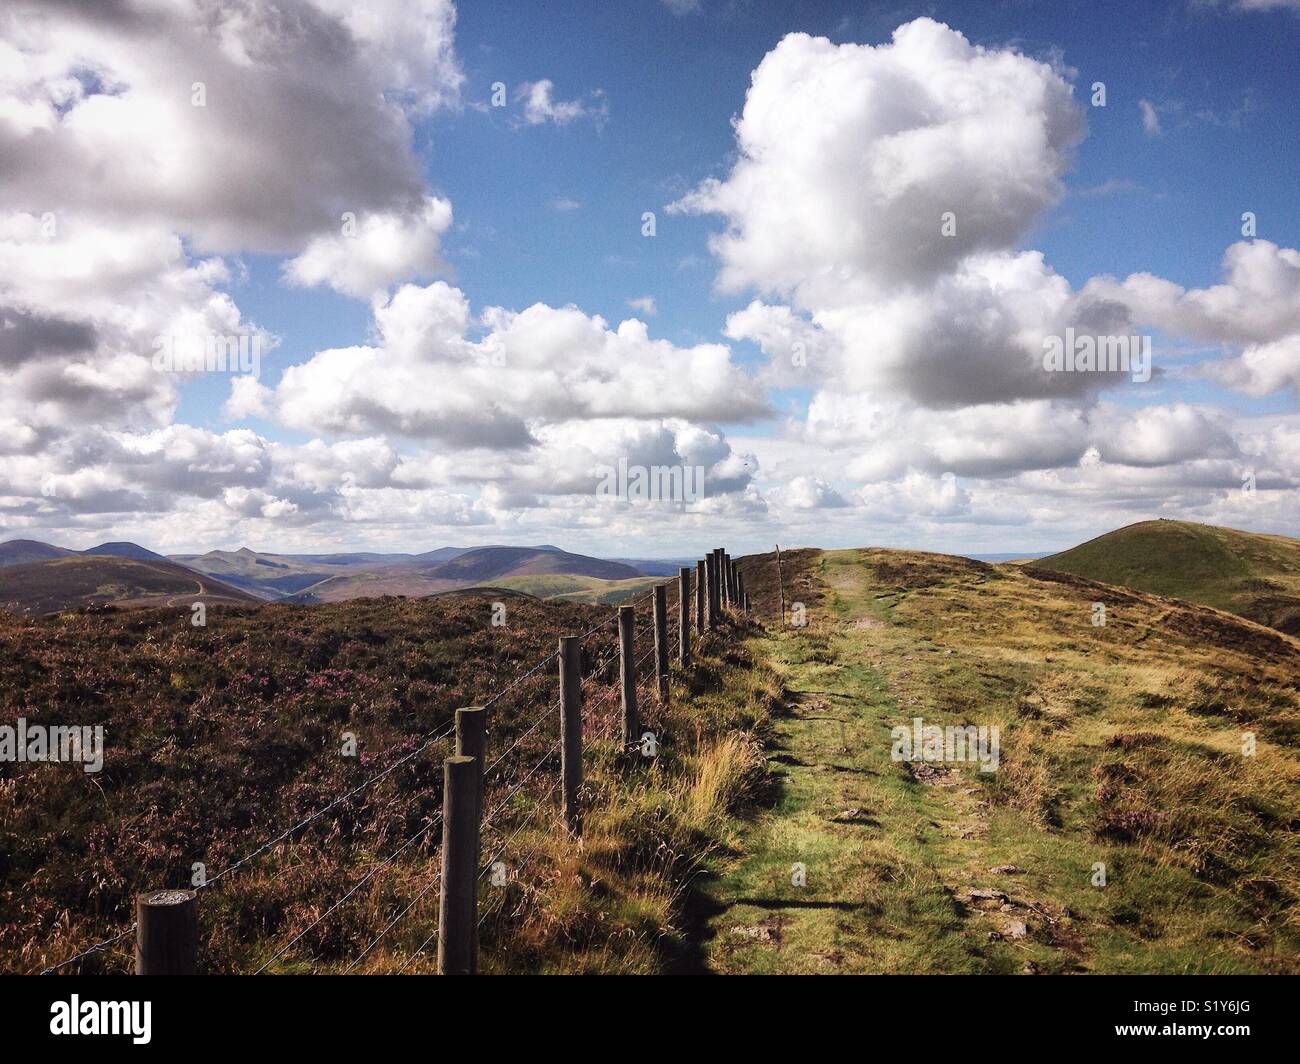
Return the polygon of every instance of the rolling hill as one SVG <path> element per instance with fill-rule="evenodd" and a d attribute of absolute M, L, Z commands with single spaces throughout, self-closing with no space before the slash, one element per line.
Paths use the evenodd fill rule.
<path fill-rule="evenodd" d="M 33 563 L 70 555 L 76 552 L 39 541 L 20 539 L 0 543 L 0 567 Z"/>
<path fill-rule="evenodd" d="M 258 601 L 253 595 L 165 560 L 140 560 L 118 556 L 73 554 L 42 561 L 7 566 L 0 570 L 0 607 L 18 613 L 44 614 L 89 606 L 129 607 L 187 605 L 197 602 L 250 604 Z"/>
<path fill-rule="evenodd" d="M 1158 520 L 1143 522 L 1113 531 L 1069 550 L 1033 561 L 1032 567 L 1068 573 L 1109 584 L 1182 599 L 1224 610 L 1291 634 L 1300 634 L 1300 540 L 1182 521 Z"/>
<path fill-rule="evenodd" d="M 570 553 L 551 547 L 519 547 L 491 546 L 464 551 L 447 560 L 430 564 L 414 562 L 342 574 L 307 587 L 291 598 L 298 602 L 333 602 L 386 595 L 420 597 L 488 583 L 534 594 L 544 594 L 547 581 L 542 578 L 567 576 L 605 581 L 643 580 L 643 575 L 629 565 Z M 592 588 L 589 582 L 562 582 L 561 595 L 578 591 L 585 600 L 593 601 L 608 588 Z"/>

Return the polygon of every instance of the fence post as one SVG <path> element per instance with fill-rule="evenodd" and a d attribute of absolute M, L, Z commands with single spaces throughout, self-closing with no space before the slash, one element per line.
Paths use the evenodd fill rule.
<path fill-rule="evenodd" d="M 708 627 L 713 628 L 718 627 L 718 612 L 723 603 L 718 596 L 718 552 L 711 550 L 708 554 Z"/>
<path fill-rule="evenodd" d="M 621 736 L 624 754 L 628 753 L 639 741 L 635 667 L 634 631 L 635 621 L 634 606 L 619 606 L 618 623 L 622 720 Z"/>
<path fill-rule="evenodd" d="M 444 760 L 443 829 L 438 938 L 437 971 L 439 975 L 477 974 L 477 890 L 479 853 L 478 792 L 478 762 L 471 756 L 454 756 Z"/>
<path fill-rule="evenodd" d="M 779 543 L 776 546 L 776 561 L 778 572 L 778 579 L 780 599 L 780 618 L 779 627 L 783 629 L 785 625 L 785 606 L 781 558 Z"/>
<path fill-rule="evenodd" d="M 657 584 L 653 590 L 653 620 L 655 661 L 658 687 L 659 706 L 667 706 L 669 691 L 669 647 L 667 625 L 666 584 Z"/>
<path fill-rule="evenodd" d="M 578 796 L 582 781 L 582 694 L 581 637 L 572 636 L 559 639 L 559 674 L 561 698 L 561 778 L 563 809 L 568 828 L 575 836 L 581 834 L 581 815 Z"/>
<path fill-rule="evenodd" d="M 748 611 L 748 604 L 743 579 L 743 575 L 737 570 L 736 574 L 737 596 L 739 605 L 742 611 Z"/>
<path fill-rule="evenodd" d="M 725 584 L 727 591 L 728 606 L 738 606 L 738 599 L 736 587 L 736 572 L 734 559 L 728 554 L 724 554 L 726 565 L 726 579 Z"/>
<path fill-rule="evenodd" d="M 696 562 L 695 615 L 695 625 L 697 633 L 702 635 L 705 628 L 705 600 L 707 580 L 706 572 L 707 564 L 702 558 Z"/>
<path fill-rule="evenodd" d="M 455 710 L 455 755 L 472 757 L 476 760 L 479 780 L 477 794 L 477 818 L 481 819 L 483 807 L 484 774 L 486 769 L 486 727 L 487 711 L 482 707 L 466 707 Z"/>
<path fill-rule="evenodd" d="M 678 653 L 679 665 L 684 669 L 689 665 L 690 632 L 691 615 L 690 606 L 690 567 L 680 567 L 678 578 L 679 604 L 679 639 Z"/>
<path fill-rule="evenodd" d="M 189 890 L 160 890 L 136 895 L 136 936 L 135 975 L 194 975 L 198 972 L 197 959 L 198 937 L 196 892 Z"/>

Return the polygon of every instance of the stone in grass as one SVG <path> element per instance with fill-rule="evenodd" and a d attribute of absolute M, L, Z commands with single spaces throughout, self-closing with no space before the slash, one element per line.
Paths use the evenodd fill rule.
<path fill-rule="evenodd" d="M 1028 937 L 1029 931 L 1027 924 L 1023 921 L 1019 920 L 1009 920 L 1004 924 L 1003 933 L 1008 940 L 1014 941 L 1023 939 Z"/>
<path fill-rule="evenodd" d="M 1006 864 L 993 867 L 989 869 L 990 874 L 1007 875 L 1012 875 L 1023 874 L 1024 870 L 1015 864 Z"/>

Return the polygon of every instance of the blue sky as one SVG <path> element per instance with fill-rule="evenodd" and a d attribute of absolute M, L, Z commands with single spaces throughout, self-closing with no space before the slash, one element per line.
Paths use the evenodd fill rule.
<path fill-rule="evenodd" d="M 262 26 L 232 25 L 221 39 L 177 14 L 171 55 L 144 57 L 140 38 L 67 12 L 5 24 L 6 39 L 28 58 L 13 99 L 48 96 L 56 146 L 126 158 L 144 120 L 191 72 L 241 51 L 268 68 L 238 82 L 214 81 L 208 112 L 167 111 L 184 139 L 237 96 L 269 126 L 197 142 L 222 162 L 190 177 L 155 136 L 155 203 L 86 181 L 41 178 L 59 151 L 21 156 L 8 207 L 35 219 L 46 208 L 86 225 L 155 227 L 181 241 L 182 257 L 150 249 L 158 275 L 134 293 L 143 308 L 177 286 L 170 271 L 219 261 L 226 272 L 191 309 L 275 337 L 254 401 L 232 413 L 230 378 L 209 373 L 183 379 L 130 408 L 121 382 L 90 421 L 105 435 L 94 445 L 56 431 L 54 400 L 26 404 L 45 466 L 15 460 L 9 480 L 8 531 L 74 542 L 120 533 L 178 550 L 213 546 L 422 548 L 474 539 L 548 541 L 612 553 L 672 553 L 722 532 L 757 548 L 778 531 L 801 542 L 906 542 L 974 551 L 1057 547 L 1129 519 L 1160 515 L 1284 529 L 1296 513 L 1289 468 L 1297 431 L 1290 249 L 1298 247 L 1296 64 L 1300 11 L 1286 2 L 864 4 L 743 0 L 580 2 L 378 5 L 367 27 L 339 0 L 298 0 L 299 6 L 353 36 L 352 64 L 332 82 Z M 946 24 L 933 40 L 1003 57 L 1048 94 L 1043 115 L 1026 108 L 1026 136 L 1066 121 L 1050 113 L 1071 85 L 1081 128 L 1018 177 L 1013 152 L 973 188 L 955 187 L 953 206 L 1027 196 L 1018 220 L 980 237 L 1003 270 L 1019 255 L 1040 252 L 1045 269 L 1017 299 L 1036 303 L 1063 277 L 1073 313 L 1095 301 L 1123 306 L 1132 329 L 1154 336 L 1159 376 L 1150 386 L 1044 391 L 1041 383 L 982 386 L 958 342 L 949 354 L 912 337 L 877 356 L 861 339 L 922 281 L 891 259 L 898 234 L 853 201 L 854 158 L 865 168 L 883 144 L 844 96 L 861 90 L 876 124 L 959 122 L 984 108 L 990 144 L 998 137 L 998 95 L 955 89 L 910 113 L 914 100 L 881 98 L 893 33 L 919 19 Z M 481 442 L 507 429 L 455 408 L 478 427 L 455 436 L 437 424 L 447 406 L 412 413 L 411 393 L 444 389 L 480 411 L 497 403 L 417 351 L 386 395 L 334 395 L 320 352 L 357 348 L 379 371 L 397 355 L 374 309 L 412 285 L 409 315 L 435 312 L 413 292 L 442 281 L 468 306 L 467 344 L 493 337 L 484 309 L 518 310 L 573 307 L 613 329 L 632 316 L 698 367 L 697 345 L 725 345 L 728 377 L 715 401 L 601 399 L 581 413 L 550 414 L 503 370 L 502 386 L 537 445 L 523 452 Z M 355 201 L 362 218 L 385 210 L 412 234 L 413 187 L 448 204 L 455 221 L 436 232 L 436 266 L 413 251 L 375 281 L 377 305 L 332 265 L 289 285 L 284 272 L 330 239 L 331 210 Z M 635 511 L 588 510 L 570 481 L 577 440 L 591 461 L 664 452 L 708 464 L 719 493 L 704 509 L 659 508 L 645 533 Z M 799 227 L 845 189 L 844 225 L 886 226 L 843 262 L 835 239 L 809 252 L 806 278 L 757 262 L 755 248 L 711 248 L 710 237 L 728 229 L 804 252 Z M 749 114 L 745 94 L 762 63 L 773 86 L 802 60 L 782 39 L 795 32 L 825 38 L 861 80 L 821 99 L 805 77 L 781 88 L 806 110 Z M 821 122 L 839 144 L 863 136 L 860 154 L 834 159 L 821 190 L 815 168 L 748 159 L 738 139 L 741 120 L 779 147 Z M 776 371 L 768 327 L 784 306 L 833 357 L 834 371 L 806 377 Z M 0 297 L 41 318 L 74 317 L 72 296 L 12 283 Z M 1243 211 L 1257 217 L 1253 264 L 1217 296 L 1229 248 L 1241 244 Z M 933 315 L 1003 314 L 1016 341 L 1034 347 L 1019 304 L 943 308 L 937 291 Z M 910 162 L 941 205 L 952 170 L 935 147 Z M 282 203 L 237 169 L 241 159 L 301 180 Z M 76 120 L 98 107 L 118 113 L 121 140 L 98 144 Z M 823 271 L 868 276 L 868 290 L 817 288 Z M 47 73 L 91 67 L 70 104 Z M 695 210 L 668 210 L 714 178 L 723 194 Z M 1273 487 L 1244 507 L 1232 490 L 1251 471 Z M 960 255 L 924 283 L 974 284 Z M 186 448 L 223 459 L 165 457 L 159 447 L 191 429 Z M 1055 438 L 1075 432 L 1078 446 L 1056 462 L 1040 460 Z M 549 112 L 528 121 L 527 92 L 544 81 Z M 1196 293 L 1175 298 L 1132 279 L 1145 273 Z M 1005 299 L 987 264 L 977 267 L 982 299 Z M 659 357 L 606 339 L 611 360 Z M 766 325 L 728 323 L 759 298 Z M 792 196 L 789 232 L 782 231 L 776 188 Z M 1012 456 L 1020 422 L 1043 436 Z M 763 192 L 765 215 L 741 194 L 751 178 Z M 318 215 L 290 225 L 283 217 L 319 200 Z M 286 142 L 298 128 L 320 131 L 310 148 Z M 1120 443 L 1127 408 L 1138 419 L 1134 443 Z M 1020 354 L 988 351 L 990 375 Z M 723 268 L 742 277 L 732 292 L 717 290 Z M 322 99 L 316 115 L 285 84 Z M 135 461 L 90 458 L 121 445 Z M 1105 83 L 1106 107 L 1090 106 L 1093 82 Z M 374 448 L 358 475 L 355 440 Z M 870 409 L 876 429 L 844 426 Z M 656 235 L 642 236 L 644 211 L 656 213 Z M 507 86 L 507 106 L 491 106 L 495 84 Z M 948 389 L 944 367 L 971 380 Z M 346 190 L 321 176 L 350 171 Z M 11 119 L 18 145 L 33 128 Z M 734 478 L 742 458 L 759 473 Z M 111 328 L 85 311 L 99 337 Z"/>
<path fill-rule="evenodd" d="M 610 112 L 605 120 L 519 128 L 515 107 L 442 113 L 416 126 L 416 135 L 429 184 L 455 204 L 456 229 L 444 248 L 456 282 L 478 305 L 574 304 L 614 321 L 633 313 L 627 301 L 649 294 L 656 299 L 655 333 L 685 344 L 717 337 L 722 319 L 749 299 L 717 294 L 707 239 L 717 219 L 667 215 L 662 207 L 702 179 L 722 173 L 735 148 L 730 122 L 743 106 L 751 70 L 787 32 L 823 35 L 837 42 L 880 42 L 902 23 L 924 15 L 944 21 L 976 43 L 1014 46 L 1039 58 L 1057 54 L 1073 70 L 1077 96 L 1088 98 L 1094 81 L 1106 82 L 1107 106 L 1087 110 L 1088 134 L 1067 181 L 1070 192 L 1023 243 L 1043 250 L 1055 269 L 1078 285 L 1094 274 L 1149 271 L 1191 287 L 1216 283 L 1223 249 L 1239 236 L 1242 210 L 1256 211 L 1261 235 L 1286 246 L 1300 245 L 1300 217 L 1295 194 L 1300 113 L 1294 106 L 1297 18 L 1291 11 L 1234 12 L 1225 5 L 1138 3 L 995 3 L 917 4 L 702 2 L 698 12 L 678 17 L 663 3 L 594 4 L 578 0 L 538 5 L 482 0 L 459 8 L 457 34 L 468 104 L 488 104 L 493 87 L 550 78 L 560 99 L 585 98 L 598 90 Z M 239 297 L 253 319 L 284 339 L 275 359 L 297 360 L 322 347 L 365 340 L 370 318 L 364 306 L 326 291 L 301 291 L 288 300 L 278 280 L 280 257 L 254 257 Z M 1178 394 L 1264 411 L 1290 408 L 1286 395 L 1250 401 L 1193 382 Z M 187 409 L 215 424 L 226 390 L 214 381 Z M 1138 103 L 1145 98 L 1155 105 L 1162 125 L 1158 137 L 1145 132 Z M 641 236 L 641 214 L 657 212 L 657 238 Z M 748 343 L 738 348 L 742 360 L 760 357 Z M 796 388 L 781 394 L 797 402 L 807 394 Z"/>

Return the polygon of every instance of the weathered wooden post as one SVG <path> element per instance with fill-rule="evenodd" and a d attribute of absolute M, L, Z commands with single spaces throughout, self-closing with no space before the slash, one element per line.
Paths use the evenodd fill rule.
<path fill-rule="evenodd" d="M 743 575 L 737 570 L 736 574 L 737 598 L 741 611 L 748 611 L 748 606 L 747 597 L 744 586 Z"/>
<path fill-rule="evenodd" d="M 726 579 L 725 584 L 727 591 L 728 606 L 738 606 L 738 599 L 736 587 L 736 572 L 734 559 L 728 554 L 724 555 L 726 564 Z"/>
<path fill-rule="evenodd" d="M 690 567 L 679 567 L 678 583 L 679 599 L 679 611 L 678 654 L 679 666 L 684 669 L 689 663 L 691 613 L 690 608 Z"/>
<path fill-rule="evenodd" d="M 639 742 L 635 666 L 634 629 L 635 621 L 634 606 L 620 606 L 618 613 L 618 623 L 622 719 L 621 738 L 625 755 Z"/>
<path fill-rule="evenodd" d="M 780 611 L 780 619 L 779 624 L 782 629 L 785 625 L 785 606 L 781 558 L 779 543 L 776 546 L 776 562 L 778 571 L 778 575 Z"/>
<path fill-rule="evenodd" d="M 711 549 L 706 560 L 708 564 L 708 627 L 713 628 L 718 627 L 718 612 L 721 600 L 718 596 L 718 552 Z"/>
<path fill-rule="evenodd" d="M 695 599 L 696 607 L 695 620 L 697 633 L 702 634 L 705 629 L 706 618 L 707 564 L 706 560 L 701 559 L 696 562 L 696 589 Z"/>
<path fill-rule="evenodd" d="M 565 819 L 570 831 L 576 836 L 581 834 L 581 815 L 578 796 L 582 781 L 582 692 L 581 637 L 562 637 L 559 641 L 559 674 L 561 697 L 561 775 L 562 797 Z"/>
<path fill-rule="evenodd" d="M 653 590 L 653 611 L 654 645 L 659 703 L 660 707 L 667 706 L 669 693 L 669 646 L 667 625 L 666 584 L 657 584 Z"/>
<path fill-rule="evenodd" d="M 454 756 L 444 760 L 443 829 L 438 938 L 437 971 L 440 975 L 477 974 L 477 890 L 479 851 L 478 793 L 479 785 L 478 762 L 472 756 Z"/>
<path fill-rule="evenodd" d="M 197 894 L 191 890 L 160 890 L 136 895 L 136 936 L 135 975 L 194 975 L 198 973 L 197 954 L 198 949 Z"/>
<path fill-rule="evenodd" d="M 473 757 L 478 765 L 479 782 L 477 798 L 477 817 L 481 819 L 483 808 L 483 799 L 484 775 L 486 768 L 486 727 L 487 711 L 482 707 L 466 707 L 455 710 L 455 755 Z"/>

